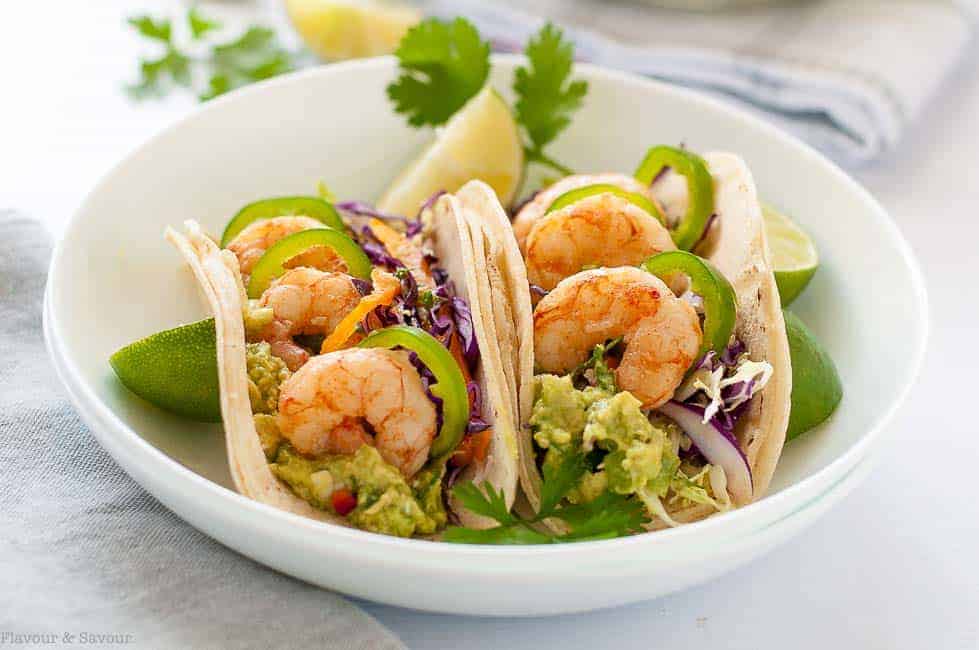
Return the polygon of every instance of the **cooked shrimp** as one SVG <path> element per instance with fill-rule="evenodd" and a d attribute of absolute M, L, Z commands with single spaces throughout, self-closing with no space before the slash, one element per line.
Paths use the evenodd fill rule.
<path fill-rule="evenodd" d="M 324 271 L 307 267 L 299 267 L 288 271 L 275 281 L 263 294 L 260 300 L 260 306 L 273 308 L 274 320 L 287 325 L 285 333 L 290 336 L 305 334 L 330 334 L 337 325 L 359 302 L 362 296 L 348 274 Z"/>
<path fill-rule="evenodd" d="M 526 241 L 531 229 L 536 222 L 547 213 L 547 209 L 560 196 L 569 191 L 590 185 L 599 184 L 608 184 L 615 185 L 629 192 L 635 192 L 653 200 L 650 189 L 632 177 L 616 173 L 603 173 L 601 174 L 568 176 L 540 191 L 533 199 L 523 206 L 513 221 L 513 228 L 517 241 L 522 253 L 526 254 Z"/>
<path fill-rule="evenodd" d="M 589 266 L 611 267 L 620 266 L 635 266 L 654 253 L 676 249 L 670 233 L 655 217 L 623 198 L 610 193 L 591 196 L 539 218 L 532 226 L 526 239 L 525 256 L 529 281 L 547 290 L 553 289 L 561 280 Z"/>
<path fill-rule="evenodd" d="M 563 374 L 569 372 L 587 359 L 595 345 L 623 336 L 624 353 L 615 372 L 618 387 L 631 393 L 642 402 L 644 408 L 655 408 L 669 400 L 698 352 L 702 337 L 698 315 L 689 304 L 677 298 L 660 279 L 637 268 L 621 267 L 584 271 L 562 281 L 538 304 L 534 314 L 534 339 L 537 365 L 541 371 Z"/>
<path fill-rule="evenodd" d="M 352 453 L 364 444 L 374 444 L 384 459 L 410 478 L 425 464 L 437 427 L 435 406 L 427 396 L 420 376 L 409 360 L 408 352 L 371 348 L 351 348 L 314 357 L 282 384 L 279 399 L 278 425 L 282 435 L 302 453 L 313 455 L 324 453 Z"/>
<path fill-rule="evenodd" d="M 254 222 L 241 231 L 226 247 L 238 257 L 241 273 L 245 276 L 249 275 L 252 269 L 268 248 L 284 237 L 304 230 L 323 227 L 323 223 L 309 217 L 301 216 L 282 216 Z M 309 266 L 324 270 L 345 271 L 342 259 L 329 248 L 320 246 L 313 248 L 290 260 L 287 266 Z"/>
<path fill-rule="evenodd" d="M 313 268 L 302 267 L 288 270 L 264 292 L 259 302 L 260 307 L 272 307 L 274 319 L 259 333 L 257 337 L 270 343 L 273 354 L 285 361 L 290 370 L 295 371 L 309 360 L 309 354 L 307 350 L 294 342 L 292 337 L 302 334 L 320 334 L 329 335 L 346 315 L 357 306 L 361 297 L 350 276 L 343 273 L 322 271 Z"/>

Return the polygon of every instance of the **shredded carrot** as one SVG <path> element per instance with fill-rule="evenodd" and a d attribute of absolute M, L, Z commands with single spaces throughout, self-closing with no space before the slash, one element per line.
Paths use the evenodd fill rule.
<path fill-rule="evenodd" d="M 492 429 L 488 429 L 471 435 L 470 437 L 474 439 L 474 446 L 473 453 L 474 459 L 477 463 L 481 463 L 486 459 L 492 435 Z"/>
<path fill-rule="evenodd" d="M 390 255 L 398 259 L 406 265 L 419 284 L 431 288 L 434 284 L 432 279 L 428 263 L 420 247 L 412 242 L 402 233 L 392 228 L 377 218 L 372 218 L 369 223 L 371 230 Z"/>
<path fill-rule="evenodd" d="M 391 304 L 401 288 L 397 285 L 393 285 L 379 291 L 377 289 L 372 293 L 362 298 L 354 309 L 345 316 L 333 331 L 324 341 L 321 348 L 321 354 L 339 350 L 355 332 L 359 323 L 377 307 Z"/>
<path fill-rule="evenodd" d="M 464 467 L 473 462 L 482 463 L 486 458 L 490 441 L 492 436 L 492 429 L 486 430 L 468 435 L 464 438 L 450 458 L 449 462 L 452 467 Z"/>

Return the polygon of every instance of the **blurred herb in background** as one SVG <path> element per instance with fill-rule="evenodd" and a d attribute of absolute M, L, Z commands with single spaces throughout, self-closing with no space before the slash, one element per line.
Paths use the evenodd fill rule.
<path fill-rule="evenodd" d="M 164 53 L 159 57 L 142 59 L 139 64 L 140 80 L 126 88 L 131 97 L 138 99 L 163 96 L 176 88 L 184 88 L 194 93 L 204 101 L 245 85 L 294 70 L 301 58 L 300 54 L 285 49 L 279 42 L 274 30 L 261 26 L 250 26 L 237 38 L 224 42 L 214 42 L 210 39 L 221 26 L 218 22 L 202 16 L 196 8 L 190 8 L 184 22 L 175 24 L 170 18 L 160 19 L 145 15 L 131 17 L 128 21 L 142 36 L 164 47 Z"/>

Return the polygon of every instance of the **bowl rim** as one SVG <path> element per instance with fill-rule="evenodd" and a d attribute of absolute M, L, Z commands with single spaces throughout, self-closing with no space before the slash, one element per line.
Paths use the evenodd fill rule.
<path fill-rule="evenodd" d="M 49 267 L 44 313 L 46 345 L 77 408 L 87 405 L 94 411 L 93 417 L 107 429 L 92 428 L 99 441 L 130 474 L 131 468 L 151 464 L 169 480 L 182 481 L 203 491 L 214 504 L 229 507 L 229 517 L 236 511 L 248 512 L 267 522 L 306 534 L 323 534 L 355 546 L 360 554 L 368 552 L 387 557 L 392 552 L 409 553 L 419 560 L 429 557 L 470 559 L 488 553 L 511 561 L 526 560 L 539 569 L 541 560 L 583 554 L 608 560 L 613 556 L 645 546 L 718 539 L 718 533 L 732 532 L 753 519 L 763 522 L 795 509 L 791 504 L 806 501 L 806 495 L 847 472 L 861 460 L 904 403 L 919 377 L 926 351 L 930 326 L 926 287 L 920 267 L 912 249 L 886 211 L 867 190 L 815 149 L 780 129 L 736 107 L 696 91 L 591 64 L 576 63 L 576 72 L 589 78 L 608 80 L 632 92 L 638 87 L 698 105 L 744 123 L 789 146 L 799 156 L 827 170 L 833 179 L 862 200 L 867 218 L 890 237 L 909 272 L 920 335 L 911 341 L 913 357 L 902 386 L 857 441 L 818 472 L 744 507 L 680 527 L 620 538 L 563 545 L 503 546 L 466 545 L 391 537 L 313 520 L 257 502 L 192 471 L 144 439 L 99 398 L 63 345 L 63 316 L 57 310 L 62 258 L 73 233 L 81 227 L 94 197 L 107 189 L 135 156 L 207 113 L 223 110 L 224 105 L 247 101 L 254 95 L 277 92 L 278 87 L 301 83 L 310 78 L 345 74 L 354 71 L 377 73 L 396 69 L 395 57 L 386 56 L 316 67 L 254 84 L 206 103 L 162 129 L 127 154 L 100 179 L 69 218 L 55 246 Z M 493 65 L 512 70 L 522 56 L 493 54 Z"/>

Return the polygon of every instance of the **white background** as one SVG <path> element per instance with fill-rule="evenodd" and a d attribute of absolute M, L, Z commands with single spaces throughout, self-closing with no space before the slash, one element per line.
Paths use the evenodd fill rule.
<path fill-rule="evenodd" d="M 886 206 L 918 254 L 928 282 L 933 327 L 928 357 L 917 389 L 890 429 L 890 436 L 869 479 L 839 506 L 796 540 L 742 570 L 707 585 L 652 602 L 591 614 L 542 619 L 479 619 L 429 615 L 369 604 L 364 605 L 412 648 L 699 648 L 979 648 L 979 366 L 975 361 L 979 339 L 979 50 L 975 47 L 897 152 L 855 175 Z M 124 16 L 141 8 L 161 10 L 181 4 L 174 1 L 68 0 L 45 2 L 1 0 L 0 11 L 0 208 L 14 207 L 39 217 L 56 235 L 85 193 L 112 164 L 159 129 L 194 107 L 188 98 L 132 105 L 121 92 L 122 83 L 133 78 L 141 45 L 123 25 Z"/>

